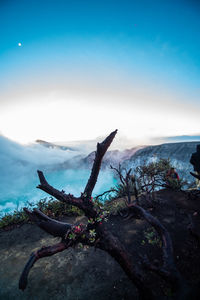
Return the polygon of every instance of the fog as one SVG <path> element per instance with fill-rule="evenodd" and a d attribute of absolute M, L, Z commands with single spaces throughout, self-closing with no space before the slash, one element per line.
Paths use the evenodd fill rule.
<path fill-rule="evenodd" d="M 37 169 L 43 170 L 49 183 L 56 188 L 65 190 L 66 193 L 71 193 L 78 197 L 82 192 L 90 174 L 90 170 L 86 168 L 79 168 L 78 159 L 86 156 L 80 149 L 68 150 L 62 150 L 58 148 L 48 148 L 38 144 L 32 144 L 27 146 L 21 145 L 3 136 L 0 136 L 0 187 L 1 191 L 0 198 L 0 211 L 1 215 L 22 207 L 28 202 L 36 202 L 42 198 L 49 196 L 35 187 L 40 183 L 37 176 Z M 94 196 L 108 189 L 115 184 L 112 172 L 108 170 L 100 171 L 99 179 L 94 190 Z M 64 168 L 61 165 L 65 162 L 70 161 L 70 169 Z M 74 160 L 77 162 L 73 164 Z"/>

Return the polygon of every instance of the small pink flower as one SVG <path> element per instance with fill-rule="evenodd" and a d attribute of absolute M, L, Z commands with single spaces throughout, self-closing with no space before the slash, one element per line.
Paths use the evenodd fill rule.
<path fill-rule="evenodd" d="M 75 226 L 74 232 L 76 233 L 80 233 L 81 232 L 81 228 L 78 224 L 78 226 Z"/>

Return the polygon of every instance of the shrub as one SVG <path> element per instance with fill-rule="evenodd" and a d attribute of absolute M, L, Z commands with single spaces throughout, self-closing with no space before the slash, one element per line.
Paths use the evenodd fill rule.
<path fill-rule="evenodd" d="M 51 197 L 49 198 L 45 198 L 41 199 L 35 204 L 28 202 L 26 207 L 28 208 L 32 207 L 33 208 L 37 208 L 50 217 L 60 217 L 64 215 L 71 216 L 79 216 L 83 214 L 81 210 L 74 206 L 55 200 Z M 8 213 L 4 215 L 4 216 L 0 218 L 0 228 L 4 228 L 8 226 L 25 223 L 29 221 L 29 219 L 26 213 L 25 213 L 22 208 L 21 210 L 16 210 L 12 213 Z"/>

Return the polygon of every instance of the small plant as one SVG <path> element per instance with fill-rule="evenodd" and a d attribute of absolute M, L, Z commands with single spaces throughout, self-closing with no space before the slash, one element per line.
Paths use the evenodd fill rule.
<path fill-rule="evenodd" d="M 83 244 L 81 243 L 79 243 L 78 246 L 79 249 L 83 249 Z"/>
<path fill-rule="evenodd" d="M 73 206 L 59 201 L 54 199 L 53 197 L 48 198 L 50 199 L 46 198 L 42 199 L 36 204 L 36 208 L 40 209 L 41 211 L 51 217 L 59 217 L 63 215 L 74 216 L 79 216 L 83 214 L 79 209 Z"/>
<path fill-rule="evenodd" d="M 50 217 L 61 217 L 62 215 L 75 216 L 79 216 L 83 215 L 82 211 L 78 208 L 74 206 L 64 203 L 54 199 L 53 197 L 48 197 L 50 198 L 46 198 L 40 199 L 36 204 L 30 203 L 32 202 L 27 202 L 27 208 L 33 207 L 38 209 L 42 211 L 45 214 Z M 19 224 L 23 224 L 29 221 L 29 219 L 27 215 L 22 208 L 20 211 L 16 210 L 12 213 L 5 214 L 5 215 L 0 218 L 0 229 L 5 227 Z"/>
<path fill-rule="evenodd" d="M 88 223 L 93 224 L 95 223 L 94 219 L 90 218 L 89 220 L 88 218 Z"/>
<path fill-rule="evenodd" d="M 141 243 L 143 246 L 146 242 L 152 245 L 158 245 L 160 248 L 162 245 L 161 241 L 160 239 L 156 232 L 153 228 L 150 228 L 145 231 L 144 232 L 145 241 L 144 238 Z"/>
<path fill-rule="evenodd" d="M 178 181 L 174 180 L 170 178 L 168 178 L 168 188 L 170 188 L 174 190 L 181 190 L 183 186 L 187 185 L 187 182 L 181 179 Z"/>
<path fill-rule="evenodd" d="M 106 211 L 108 211 L 108 214 L 107 215 L 111 214 L 116 215 L 123 209 L 126 208 L 126 203 L 125 203 L 123 198 L 119 199 L 113 199 L 109 201 L 106 201 L 104 205 L 105 212 Z"/>
<path fill-rule="evenodd" d="M 91 229 L 90 231 L 89 229 L 89 235 L 90 235 L 89 239 L 91 243 L 94 243 L 96 239 L 96 233 L 95 229 Z"/>
<path fill-rule="evenodd" d="M 15 210 L 14 212 L 9 214 L 5 214 L 0 220 L 0 229 L 9 226 L 18 224 L 22 224 L 28 221 L 29 219 L 23 210 L 17 211 Z"/>

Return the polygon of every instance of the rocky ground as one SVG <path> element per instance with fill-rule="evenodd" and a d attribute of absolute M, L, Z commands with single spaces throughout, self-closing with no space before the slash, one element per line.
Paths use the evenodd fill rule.
<path fill-rule="evenodd" d="M 29 280 L 27 289 L 23 292 L 18 289 L 18 282 L 20 274 L 30 254 L 37 249 L 57 242 L 58 238 L 53 238 L 33 224 L 26 224 L 11 230 L 1 230 L 0 235 L 0 299 L 44 299 L 95 300 L 122 300 L 137 299 L 137 291 L 117 263 L 106 253 L 100 250 L 88 249 L 70 249 L 50 257 L 44 258 L 38 261 L 32 269 L 29 275 Z M 173 240 L 175 260 L 178 268 L 182 274 L 191 285 L 197 284 L 200 280 L 200 245 L 196 239 L 192 236 L 187 228 L 190 222 L 189 213 L 198 221 L 200 217 L 200 199 L 189 200 L 186 193 L 164 190 L 156 193 L 155 201 L 153 208 L 149 207 L 151 213 L 159 219 L 167 228 L 170 232 Z M 116 233 L 123 242 L 134 255 L 136 263 L 140 260 L 139 255 L 147 254 L 153 260 L 161 261 L 161 245 L 158 237 L 151 227 L 144 220 L 124 219 L 117 215 L 111 217 L 108 226 L 112 231 Z M 147 276 L 149 283 L 155 291 L 162 299 L 166 299 L 171 293 L 170 288 L 156 276 L 149 272 Z M 83 217 L 70 218 L 64 219 L 70 222 L 76 222 Z"/>

